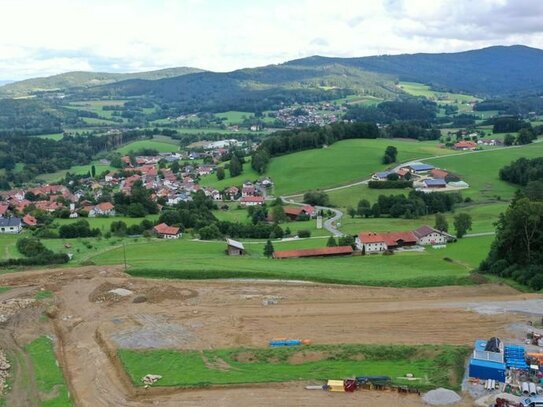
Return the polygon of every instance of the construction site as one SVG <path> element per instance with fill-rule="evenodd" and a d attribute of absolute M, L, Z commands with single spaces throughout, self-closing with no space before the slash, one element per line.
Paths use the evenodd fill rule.
<path fill-rule="evenodd" d="M 496 346 L 503 356 L 515 350 L 510 344 L 524 344 L 532 338 L 525 352 L 537 354 L 543 305 L 542 295 L 522 293 L 506 285 L 490 284 L 412 289 L 330 285 L 302 282 L 246 280 L 199 281 L 155 280 L 129 277 L 120 267 L 90 267 L 26 271 L 0 275 L 0 287 L 10 288 L 0 294 L 0 372 L 6 407 L 37 406 L 50 395 L 42 395 L 33 379 L 35 367 L 25 353 L 25 346 L 38 337 L 46 336 L 52 340 L 56 357 L 65 379 L 71 401 L 76 406 L 187 406 L 204 405 L 237 406 L 313 406 L 378 404 L 382 406 L 419 406 L 431 404 L 474 405 L 477 399 L 508 392 L 521 398 L 541 390 L 539 367 L 527 375 L 518 372 L 525 366 L 506 366 L 509 387 L 497 377 L 492 384 L 493 369 L 480 369 L 474 360 L 498 358 L 505 366 L 508 361 L 472 345 L 479 338 L 502 338 Z M 340 344 L 389 345 L 458 345 L 466 348 L 466 377 L 454 379 L 464 383 L 452 399 L 448 393 L 421 392 L 409 385 L 412 374 L 408 367 L 399 369 L 406 378 L 406 386 L 372 385 L 372 378 L 364 370 L 364 359 L 360 359 L 360 371 L 353 371 L 353 377 L 327 377 L 320 380 L 299 380 L 178 386 L 167 375 L 178 375 L 171 366 L 163 372 L 149 371 L 132 375 L 119 355 L 125 352 L 145 352 L 162 349 L 202 353 L 223 349 L 265 349 L 302 346 L 307 350 L 288 361 L 298 366 L 323 360 L 322 351 L 311 351 L 313 346 L 326 346 L 330 349 Z M 219 375 L 235 369 L 222 359 L 205 361 Z M 44 290 L 54 294 L 49 298 L 39 299 Z M 536 356 L 526 368 L 535 369 Z M 536 385 L 524 389 L 524 382 Z"/>

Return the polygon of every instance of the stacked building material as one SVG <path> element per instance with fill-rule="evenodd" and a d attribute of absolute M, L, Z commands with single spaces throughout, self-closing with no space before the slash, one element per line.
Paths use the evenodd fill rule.
<path fill-rule="evenodd" d="M 526 357 L 525 350 L 524 346 L 518 345 L 509 344 L 505 346 L 504 352 L 505 356 L 505 361 L 507 368 L 522 369 L 528 369 L 528 366 L 526 362 Z"/>

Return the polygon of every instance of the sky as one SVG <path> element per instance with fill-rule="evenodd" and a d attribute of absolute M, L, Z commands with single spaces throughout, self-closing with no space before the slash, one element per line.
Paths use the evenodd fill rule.
<path fill-rule="evenodd" d="M 452 52 L 498 45 L 522 44 L 543 49 L 543 0 L 141 0 L 0 0 L 0 80 L 18 80 L 77 70 L 108 72 L 134 72 L 181 66 L 187 66 L 216 71 L 224 71 L 279 63 L 312 55 L 345 57 L 422 52 Z"/>

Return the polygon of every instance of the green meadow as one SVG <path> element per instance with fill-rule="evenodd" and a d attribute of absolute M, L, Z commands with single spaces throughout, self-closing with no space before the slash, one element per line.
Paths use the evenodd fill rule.
<path fill-rule="evenodd" d="M 66 170 L 61 170 L 51 173 L 47 173 L 39 175 L 37 179 L 46 183 L 52 183 L 57 182 L 64 178 L 67 172 L 79 175 L 83 175 L 89 173 L 91 170 L 92 165 L 94 165 L 96 170 L 96 174 L 98 175 L 106 171 L 112 171 L 115 169 L 109 165 L 100 164 L 98 160 L 93 160 L 90 164 L 86 165 L 73 166 Z"/>
<path fill-rule="evenodd" d="M 215 116 L 219 118 L 224 118 L 225 120 L 224 121 L 226 125 L 240 124 L 242 123 L 244 119 L 249 119 L 254 117 L 254 114 L 249 112 L 235 111 L 226 111 L 228 112 L 224 112 L 216 113 Z"/>
<path fill-rule="evenodd" d="M 477 200 L 493 201 L 498 197 L 505 200 L 511 199 L 518 187 L 503 181 L 499 180 L 499 170 L 513 161 L 521 157 L 532 158 L 543 156 L 543 143 L 539 142 L 519 147 L 499 148 L 446 157 L 437 157 L 425 160 L 425 162 L 460 175 L 470 186 L 470 188 L 462 191 L 462 195 Z"/>
<path fill-rule="evenodd" d="M 156 150 L 160 153 L 175 152 L 179 152 L 179 146 L 172 144 L 168 142 L 164 142 L 156 140 L 139 140 L 127 144 L 121 147 L 116 150 L 121 154 L 127 154 L 131 151 L 135 151 L 143 149 L 151 149 Z"/>
<path fill-rule="evenodd" d="M 412 346 L 390 345 L 356 345 L 336 344 L 272 349 L 219 349 L 199 351 L 158 350 L 140 351 L 120 349 L 118 354 L 134 385 L 142 387 L 141 378 L 151 371 L 164 377 L 154 386 L 203 387 L 214 385 L 223 385 L 249 383 L 286 382 L 290 381 L 339 379 L 364 375 L 388 375 L 395 384 L 406 384 L 423 389 L 438 387 L 459 388 L 465 357 L 469 351 L 467 347 L 426 345 Z M 407 382 L 401 379 L 408 372 L 425 379 L 415 382 Z M 320 356 L 319 360 L 303 361 L 307 353 Z"/>
<path fill-rule="evenodd" d="M 137 276 L 198 279 L 217 278 L 265 278 L 318 281 L 323 282 L 380 286 L 413 287 L 466 284 L 471 284 L 469 274 L 486 255 L 494 237 L 465 238 L 442 249 L 427 248 L 424 252 L 412 252 L 398 253 L 391 256 L 375 255 L 346 257 L 278 260 L 268 259 L 263 256 L 264 242 L 245 243 L 248 254 L 241 257 L 225 255 L 226 246 L 224 242 L 213 242 L 193 241 L 184 239 L 175 241 L 143 240 L 126 246 L 126 257 L 130 266 L 129 273 Z M 290 250 L 294 249 L 324 247 L 326 243 L 326 238 L 274 241 L 274 250 Z M 94 263 L 101 265 L 122 264 L 124 256 L 123 248 L 118 246 L 89 257 Z"/>
<path fill-rule="evenodd" d="M 32 362 L 33 369 L 37 386 L 40 392 L 40 407 L 68 407 L 73 405 L 69 398 L 68 388 L 66 384 L 61 370 L 56 359 L 52 341 L 47 337 L 40 337 L 24 347 Z"/>

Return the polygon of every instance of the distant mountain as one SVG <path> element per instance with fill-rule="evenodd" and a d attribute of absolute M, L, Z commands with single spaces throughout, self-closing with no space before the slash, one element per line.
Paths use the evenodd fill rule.
<path fill-rule="evenodd" d="M 402 92 L 395 84 L 398 80 L 424 83 L 440 90 L 458 91 L 483 96 L 499 96 L 543 92 L 543 50 L 521 46 L 496 46 L 478 50 L 454 53 L 428 54 L 412 54 L 355 58 L 335 58 L 316 56 L 295 60 L 282 64 L 250 69 L 242 69 L 226 73 L 203 72 L 151 81 L 147 80 L 128 80 L 89 89 L 90 94 L 96 96 L 146 96 L 177 103 L 182 110 L 250 110 L 271 108 L 278 103 L 298 102 L 329 99 L 339 94 L 358 93 L 389 99 Z"/>
<path fill-rule="evenodd" d="M 421 82 L 433 86 L 434 88 L 465 92 L 485 96 L 497 96 L 537 92 L 543 91 L 543 50 L 519 45 L 513 46 L 495 46 L 482 49 L 455 53 L 387 55 L 356 58 L 331 58 L 316 56 L 288 62 L 286 65 L 314 67 L 329 64 L 340 64 L 370 71 L 392 75 L 403 81 Z"/>
<path fill-rule="evenodd" d="M 180 67 L 178 68 L 170 68 L 146 72 L 132 73 L 103 73 L 79 71 L 65 73 L 47 77 L 29 79 L 5 84 L 0 87 L 0 97 L 7 97 L 26 96 L 38 92 L 61 90 L 63 91 L 75 88 L 85 88 L 112 83 L 120 81 L 134 79 L 157 80 L 165 78 L 175 77 L 198 72 L 204 72 L 200 69 L 187 67 Z"/>
<path fill-rule="evenodd" d="M 11 80 L 0 80 L 0 87 L 6 85 L 10 83 L 11 83 L 15 82 Z"/>

